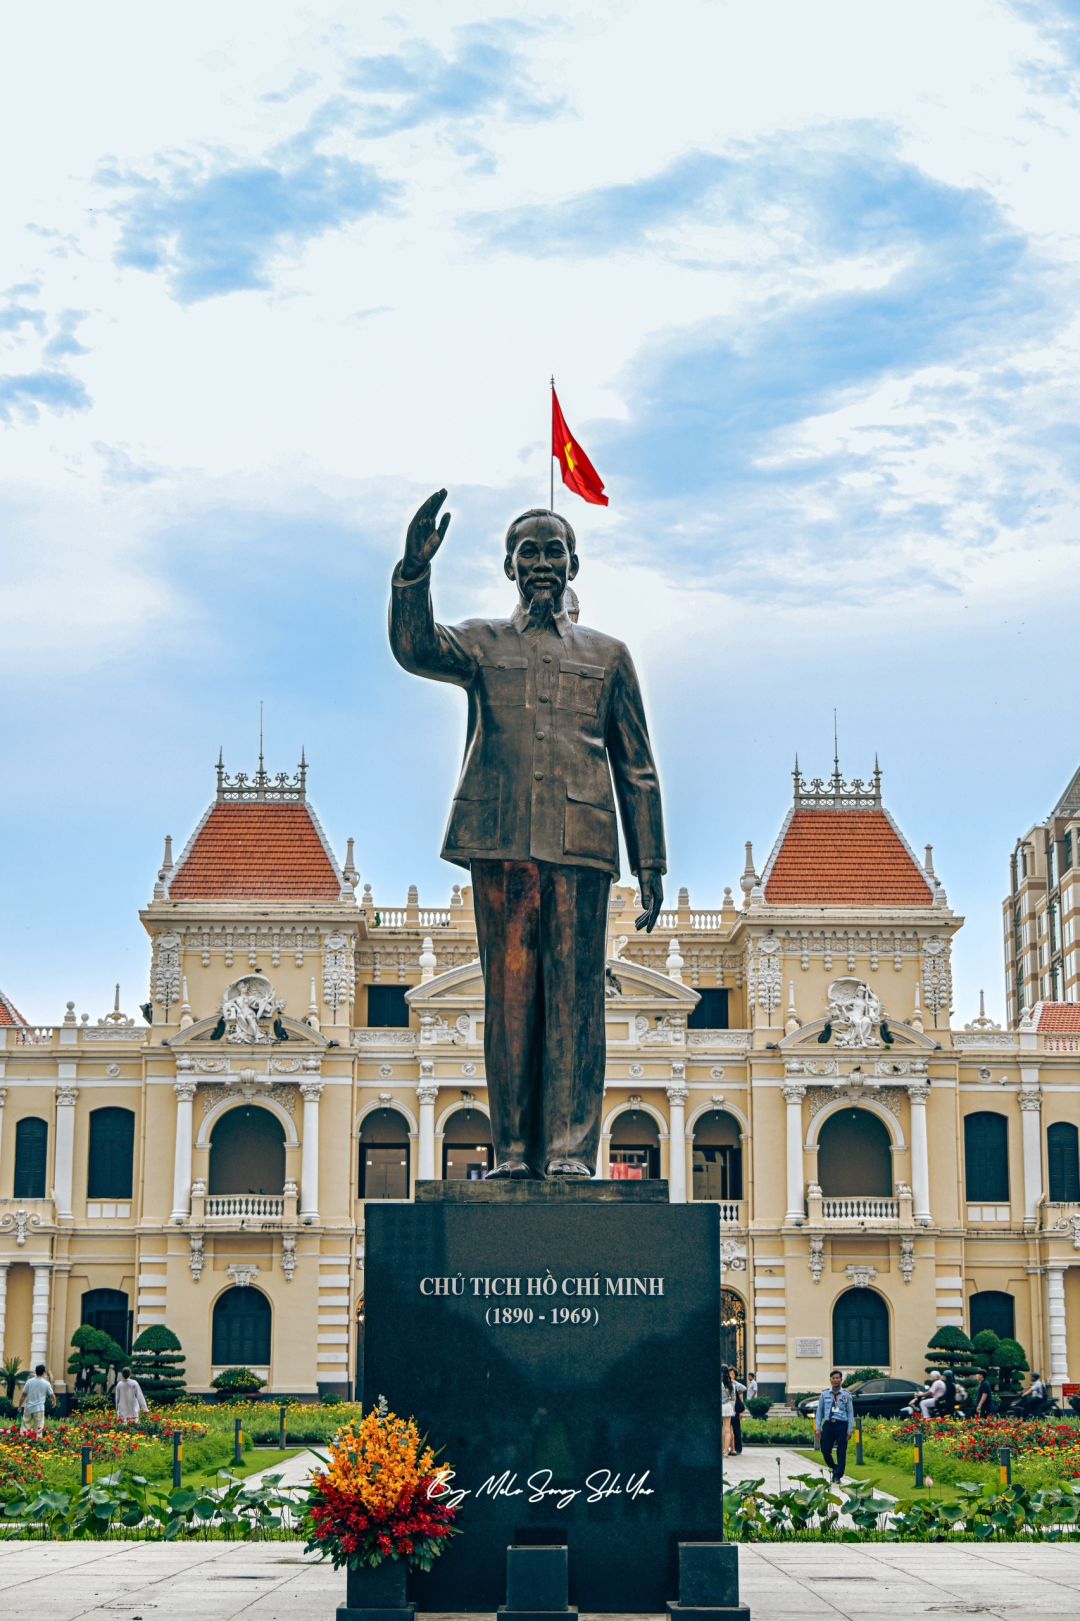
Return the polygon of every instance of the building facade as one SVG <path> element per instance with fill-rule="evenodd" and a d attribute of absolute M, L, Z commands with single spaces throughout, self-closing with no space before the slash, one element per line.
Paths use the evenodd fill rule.
<path fill-rule="evenodd" d="M 363 1323 L 365 1209 L 370 1200 L 410 1199 L 417 1179 L 480 1177 L 490 1162 L 483 1054 L 483 995 L 469 889 L 455 885 L 448 905 L 381 904 L 356 870 L 351 843 L 339 864 L 308 800 L 306 774 L 270 777 L 261 766 L 253 777 L 218 775 L 216 795 L 177 860 L 170 843 L 142 920 L 151 944 L 150 995 L 140 1018 L 115 1009 L 93 1022 L 70 1006 L 58 1027 L 32 1027 L 0 997 L 0 1339 L 5 1355 L 46 1362 L 61 1385 L 72 1331 L 89 1321 L 127 1345 L 142 1328 L 164 1322 L 182 1339 L 191 1389 L 204 1391 L 224 1366 L 253 1366 L 277 1393 L 345 1392 L 355 1380 Z M 749 844 L 739 890 L 700 910 L 682 889 L 651 937 L 636 934 L 634 889 L 616 885 L 610 907 L 606 1089 L 600 1175 L 667 1178 L 672 1201 L 715 1200 L 722 1219 L 724 1351 L 776 1395 L 820 1387 L 833 1363 L 922 1377 L 927 1339 L 943 1324 L 1015 1334 L 1054 1385 L 1080 1378 L 1080 1006 L 1027 1000 L 1008 1030 L 981 1014 L 959 1029 L 952 1025 L 951 954 L 962 919 L 951 910 L 928 848 L 920 862 L 883 805 L 880 775 L 845 783 L 837 766 L 829 780 L 795 778 L 792 807 L 759 874 Z"/>

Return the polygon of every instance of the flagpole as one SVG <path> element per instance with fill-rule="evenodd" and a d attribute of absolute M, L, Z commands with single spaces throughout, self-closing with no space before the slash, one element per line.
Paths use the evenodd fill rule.
<path fill-rule="evenodd" d="M 550 427 L 549 430 L 549 472 L 550 478 L 549 511 L 554 512 L 554 460 L 553 449 L 550 439 Z M 552 373 L 550 381 L 552 400 L 552 412 L 553 414 L 555 381 Z"/>

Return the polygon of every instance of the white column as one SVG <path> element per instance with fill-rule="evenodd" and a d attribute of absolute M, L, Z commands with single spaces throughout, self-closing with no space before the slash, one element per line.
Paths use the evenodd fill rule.
<path fill-rule="evenodd" d="M 434 1062 L 424 1059 L 421 1063 L 421 1079 L 417 1089 L 419 1112 L 418 1157 L 417 1180 L 434 1180 L 436 1175 L 435 1130 L 435 1110 L 439 1089 L 433 1078 Z"/>
<path fill-rule="evenodd" d="M 1069 1380 L 1066 1307 L 1064 1284 L 1065 1263 L 1051 1263 L 1047 1269 L 1048 1325 L 1050 1352 L 1049 1383 L 1056 1387 L 1059 1395 L 1061 1385 Z"/>
<path fill-rule="evenodd" d="M 670 1116 L 670 1132 L 669 1203 L 685 1203 L 687 1199 L 686 1154 L 686 1133 L 685 1110 L 689 1091 L 685 1083 L 685 1064 L 680 1061 L 672 1062 L 672 1084 L 667 1088 Z"/>
<path fill-rule="evenodd" d="M 57 1219 L 72 1219 L 73 1168 L 74 1148 L 75 1108 L 78 1097 L 78 1087 L 62 1084 L 57 1087 L 56 1098 L 56 1134 L 54 1164 L 54 1182 L 53 1193 Z"/>
<path fill-rule="evenodd" d="M 29 1364 L 32 1371 L 38 1364 L 47 1363 L 51 1268 L 51 1262 L 32 1262 L 33 1274 L 33 1288 L 30 1355 Z"/>
<path fill-rule="evenodd" d="M 787 1108 L 786 1141 L 787 1183 L 787 1208 L 786 1221 L 802 1224 L 805 1218 L 805 1197 L 803 1167 L 803 1138 L 802 1105 L 805 1094 L 805 1086 L 791 1084 L 784 1086 L 783 1093 Z"/>
<path fill-rule="evenodd" d="M 908 1087 L 911 1110 L 911 1161 L 913 1212 L 915 1222 L 920 1225 L 931 1225 L 927 1116 L 927 1106 L 930 1090 L 927 1082 L 920 1082 Z"/>
<path fill-rule="evenodd" d="M 1042 1095 L 1040 1091 L 1020 1093 L 1020 1105 L 1022 1113 L 1023 1184 L 1024 1204 L 1024 1227 L 1031 1228 L 1037 1227 L 1039 1206 L 1043 1193 L 1041 1129 L 1041 1107 Z"/>
<path fill-rule="evenodd" d="M 0 1261 L 0 1361 L 5 1357 L 5 1350 L 4 1346 L 6 1321 L 6 1302 L 8 1269 L 9 1263 Z"/>
<path fill-rule="evenodd" d="M 176 1134 L 175 1140 L 173 1205 L 171 1219 L 180 1224 L 190 1218 L 193 1150 L 193 1105 L 198 1084 L 193 1079 L 178 1079 L 173 1086 L 177 1101 Z"/>
<path fill-rule="evenodd" d="M 316 1222 L 319 1218 L 319 1104 L 323 1090 L 323 1082 L 319 1080 L 301 1081 L 300 1090 L 304 1102 L 301 1177 L 301 1198 L 300 1217 L 305 1222 Z"/>

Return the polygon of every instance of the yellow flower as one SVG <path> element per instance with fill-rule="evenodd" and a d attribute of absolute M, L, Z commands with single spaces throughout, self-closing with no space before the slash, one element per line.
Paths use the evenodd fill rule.
<path fill-rule="evenodd" d="M 415 1423 L 380 1408 L 371 1411 L 360 1420 L 347 1424 L 330 1444 L 330 1467 L 325 1476 L 334 1488 L 358 1499 L 373 1518 L 381 1519 L 390 1515 L 403 1498 L 410 1496 L 435 1467 L 434 1450 L 424 1445 Z"/>

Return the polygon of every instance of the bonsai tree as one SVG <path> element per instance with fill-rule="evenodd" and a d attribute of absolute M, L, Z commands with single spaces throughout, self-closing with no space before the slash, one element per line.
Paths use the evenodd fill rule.
<path fill-rule="evenodd" d="M 1000 1387 L 1003 1393 L 1015 1393 L 1020 1390 L 1022 1383 L 1021 1375 L 1028 1370 L 1030 1366 L 1023 1347 L 1014 1339 L 1006 1337 L 999 1340 L 996 1355 L 996 1365 L 1000 1372 Z"/>
<path fill-rule="evenodd" d="M 185 1372 L 185 1360 L 179 1339 L 173 1332 L 163 1325 L 154 1325 L 144 1330 L 134 1342 L 131 1361 L 132 1371 L 150 1404 L 168 1404 L 181 1398 L 186 1391 Z"/>
<path fill-rule="evenodd" d="M 25 1381 L 29 1376 L 29 1369 L 23 1368 L 20 1357 L 13 1355 L 0 1364 L 0 1374 L 5 1386 L 4 1394 L 6 1400 L 11 1404 L 14 1400 L 16 1385 Z"/>
<path fill-rule="evenodd" d="M 212 1380 L 212 1385 L 222 1395 L 254 1396 L 267 1382 L 246 1367 L 226 1368 Z"/>
<path fill-rule="evenodd" d="M 757 1420 L 765 1419 L 774 1403 L 771 1399 L 760 1395 L 747 1400 L 746 1405 L 752 1417 Z"/>
<path fill-rule="evenodd" d="M 973 1343 L 961 1329 L 953 1326 L 947 1326 L 938 1330 L 927 1343 L 927 1374 L 936 1369 L 942 1372 L 951 1371 L 958 1383 L 969 1383 L 973 1378 L 975 1368 L 978 1364 Z"/>
<path fill-rule="evenodd" d="M 67 1372 L 75 1376 L 76 1391 L 86 1391 L 98 1386 L 103 1388 L 107 1385 L 109 1372 L 125 1362 L 125 1354 L 121 1346 L 106 1332 L 83 1325 L 72 1334 L 73 1353 L 69 1360 Z"/>

